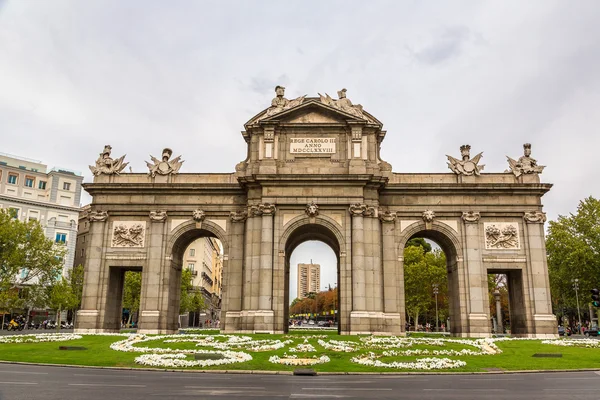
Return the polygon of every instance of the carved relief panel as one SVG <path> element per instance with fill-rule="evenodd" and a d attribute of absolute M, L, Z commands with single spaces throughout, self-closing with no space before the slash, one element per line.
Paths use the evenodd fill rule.
<path fill-rule="evenodd" d="M 146 221 L 114 221 L 112 228 L 112 234 L 111 247 L 131 248 L 134 247 L 144 247 L 145 239 Z"/>
<path fill-rule="evenodd" d="M 520 244 L 519 225 L 515 222 L 495 222 L 491 223 L 484 223 L 485 247 L 487 249 L 520 249 Z"/>

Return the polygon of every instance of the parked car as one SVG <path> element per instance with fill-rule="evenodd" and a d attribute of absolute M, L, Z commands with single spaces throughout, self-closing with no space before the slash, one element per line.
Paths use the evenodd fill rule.
<path fill-rule="evenodd" d="M 571 336 L 571 334 L 572 334 L 570 329 L 568 326 L 566 329 L 562 326 L 559 326 L 558 328 L 558 332 L 559 336 L 565 336 L 565 333 L 567 336 Z"/>
<path fill-rule="evenodd" d="M 595 336 L 599 336 L 599 332 L 597 327 L 593 327 L 595 328 L 592 328 L 585 330 L 584 334 L 586 337 Z"/>
<path fill-rule="evenodd" d="M 317 326 L 322 327 L 330 327 L 331 325 L 329 321 L 319 321 L 317 324 Z"/>

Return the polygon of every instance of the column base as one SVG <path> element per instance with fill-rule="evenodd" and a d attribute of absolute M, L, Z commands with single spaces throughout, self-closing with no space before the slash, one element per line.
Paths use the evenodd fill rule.
<path fill-rule="evenodd" d="M 274 310 L 244 310 L 239 312 L 239 318 L 234 314 L 231 317 L 235 319 L 238 318 L 242 321 L 239 325 L 239 329 L 236 329 L 237 332 L 250 333 L 279 333 L 275 331 L 274 316 Z"/>
<path fill-rule="evenodd" d="M 99 310 L 78 310 L 76 316 L 76 321 L 75 332 L 82 333 L 96 333 L 99 329 L 98 327 L 100 326 L 98 318 L 99 318 Z"/>
<path fill-rule="evenodd" d="M 483 338 L 492 336 L 490 324 L 489 319 L 487 314 L 469 314 L 468 319 L 469 331 L 461 333 L 459 337 L 468 337 Z"/>
<path fill-rule="evenodd" d="M 404 332 L 401 322 L 401 318 L 399 313 L 389 313 L 362 311 L 352 311 L 350 314 L 350 332 L 343 332 L 343 334 L 363 334 L 386 335 L 402 335 Z"/>

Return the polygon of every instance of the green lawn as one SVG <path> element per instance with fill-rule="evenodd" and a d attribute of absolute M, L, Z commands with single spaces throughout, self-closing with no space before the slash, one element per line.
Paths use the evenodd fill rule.
<path fill-rule="evenodd" d="M 502 350 L 502 354 L 469 356 L 408 356 L 380 357 L 380 361 L 389 362 L 395 361 L 412 362 L 419 358 L 430 357 L 457 359 L 468 363 L 463 367 L 441 372 L 479 372 L 491 369 L 500 369 L 508 371 L 521 370 L 547 370 L 589 368 L 600 368 L 600 348 L 590 348 L 568 347 L 545 344 L 538 340 L 532 341 L 517 341 L 498 341 L 497 346 Z M 138 368 L 145 367 L 135 363 L 134 359 L 143 353 L 115 351 L 109 348 L 110 344 L 126 338 L 114 336 L 90 336 L 80 339 L 62 342 L 0 344 L 0 360 L 38 363 L 101 366 L 128 367 Z M 276 355 L 283 357 L 286 352 L 290 356 L 289 348 L 303 343 L 305 337 L 315 335 L 326 335 L 325 341 L 336 340 L 356 343 L 359 348 L 353 353 L 336 352 L 326 349 L 317 343 L 318 338 L 309 338 L 309 343 L 315 347 L 316 353 L 296 353 L 299 358 L 326 355 L 330 358 L 330 362 L 309 367 L 319 372 L 400 372 L 409 370 L 364 366 L 349 361 L 354 356 L 370 352 L 381 355 L 382 349 L 361 347 L 360 336 L 340 336 L 333 332 L 314 331 L 283 335 L 271 335 L 263 334 L 249 335 L 255 340 L 292 339 L 293 343 L 275 351 L 255 351 L 233 348 L 232 350 L 245 352 L 252 355 L 252 361 L 209 367 L 194 367 L 195 369 L 292 371 L 300 367 L 275 364 L 268 361 L 270 356 Z M 158 347 L 176 349 L 200 349 L 210 350 L 210 347 L 197 347 L 192 342 L 174 343 L 166 343 L 162 340 L 152 340 L 133 347 Z M 464 344 L 449 343 L 442 346 L 416 343 L 409 349 L 436 350 L 459 350 L 467 348 L 477 350 Z M 531 356 L 536 353 L 561 353 L 563 358 L 536 358 Z M 59 350 L 60 345 L 67 346 L 82 346 L 88 349 L 81 351 L 67 351 Z M 173 335 L 173 337 L 186 337 L 190 335 Z M 226 340 L 217 336 L 216 341 Z M 406 350 L 409 348 L 399 348 L 396 350 Z"/>

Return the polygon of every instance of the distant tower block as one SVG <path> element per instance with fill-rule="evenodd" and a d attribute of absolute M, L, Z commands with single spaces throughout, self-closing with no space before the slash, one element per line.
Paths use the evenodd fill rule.
<path fill-rule="evenodd" d="M 311 259 L 311 264 L 298 264 L 298 276 L 297 280 L 298 284 L 298 297 L 302 298 L 306 297 L 306 294 L 310 292 L 319 292 L 320 288 L 320 264 L 313 264 Z"/>

